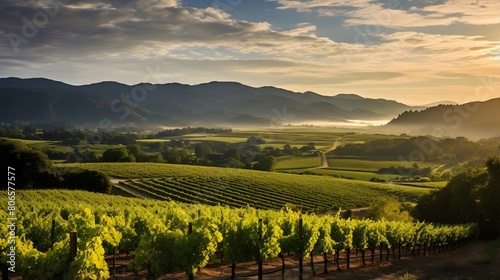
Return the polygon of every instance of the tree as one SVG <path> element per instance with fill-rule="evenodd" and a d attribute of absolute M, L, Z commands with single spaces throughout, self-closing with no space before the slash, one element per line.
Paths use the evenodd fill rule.
<path fill-rule="evenodd" d="M 286 144 L 285 146 L 284 144 L 283 151 L 284 155 L 295 155 L 295 152 L 292 147 L 288 144 Z"/>
<path fill-rule="evenodd" d="M 315 143 L 311 142 L 306 146 L 302 146 L 300 149 L 300 151 L 305 152 L 311 151 L 312 150 L 316 150 Z"/>
<path fill-rule="evenodd" d="M 32 124 L 27 124 L 23 130 L 23 135 L 28 139 L 33 139 L 37 138 L 36 135 L 37 131 L 36 127 Z"/>
<path fill-rule="evenodd" d="M 49 188 L 56 188 L 59 186 L 59 182 L 55 176 L 54 173 L 51 162 L 47 156 L 41 152 L 34 150 L 28 146 L 17 141 L 0 140 L 0 160 L 2 168 L 7 171 L 8 167 L 14 168 L 12 171 L 15 175 L 15 189 L 22 189 Z M 3 186 L 4 189 L 8 188 L 6 183 Z"/>
<path fill-rule="evenodd" d="M 147 153 L 143 151 L 141 147 L 137 144 L 131 144 L 127 146 L 127 148 L 128 152 L 134 157 L 136 162 L 146 162 L 163 163 L 165 162 L 161 154 L 157 153 L 158 154 L 152 153 Z"/>
<path fill-rule="evenodd" d="M 413 220 L 410 214 L 400 202 L 394 198 L 386 197 L 387 198 L 382 198 L 376 201 L 369 207 L 367 215 L 370 218 L 377 220 L 384 218 L 389 221 L 405 221 L 409 222 Z"/>
<path fill-rule="evenodd" d="M 276 158 L 271 156 L 270 157 L 266 157 L 254 164 L 253 168 L 254 170 L 269 171 L 273 171 L 276 163 Z"/>
<path fill-rule="evenodd" d="M 238 161 L 240 161 L 241 160 L 239 151 L 237 149 L 233 148 L 228 150 L 223 154 L 223 158 L 226 159 L 231 157 Z"/>
<path fill-rule="evenodd" d="M 265 144 L 266 142 L 265 140 L 259 137 L 253 136 L 249 137 L 246 142 L 248 144 L 246 145 L 254 146 L 262 144 Z"/>
<path fill-rule="evenodd" d="M 101 161 L 106 162 L 136 162 L 135 157 L 131 154 L 129 152 L 126 148 L 122 147 L 118 148 L 112 148 L 105 151 L 102 156 Z"/>
<path fill-rule="evenodd" d="M 128 152 L 134 157 L 136 162 L 148 162 L 149 160 L 148 155 L 144 152 L 142 151 L 141 147 L 137 144 L 128 144 L 127 147 Z"/>
<path fill-rule="evenodd" d="M 198 159 L 199 158 L 204 158 L 208 155 L 213 153 L 211 147 L 204 143 L 200 143 L 195 145 L 195 153 Z"/>
<path fill-rule="evenodd" d="M 182 149 L 175 148 L 171 148 L 166 150 L 161 153 L 165 161 L 165 162 L 175 164 L 187 164 L 190 162 L 191 156 L 186 150 Z"/>
<path fill-rule="evenodd" d="M 100 193 L 110 194 L 113 186 L 109 178 L 106 174 L 95 171 L 85 170 L 80 172 L 70 173 L 66 175 L 63 184 L 65 188 L 75 190 L 83 190 Z"/>
<path fill-rule="evenodd" d="M 486 238 L 491 238 L 499 235 L 500 229 L 500 207 L 498 207 L 498 202 L 500 198 L 500 162 L 498 158 L 489 158 L 486 163 L 486 169 L 469 169 L 452 177 L 446 187 L 422 197 L 415 208 L 417 217 L 421 220 L 442 223 L 465 223 L 474 222 L 479 224 L 480 228 L 481 237 Z"/>
<path fill-rule="evenodd" d="M 487 177 L 484 171 L 475 169 L 462 172 L 451 178 L 447 186 L 439 190 L 432 192 L 428 195 L 422 197 L 415 208 L 418 218 L 425 221 L 443 223 L 463 223 L 478 222 L 480 217 L 474 197 L 476 196 L 476 190 L 480 188 L 486 183 Z"/>
<path fill-rule="evenodd" d="M 128 150 L 130 154 L 134 155 L 136 158 L 144 155 L 144 153 L 141 148 L 136 142 L 135 144 L 131 144 L 127 145 L 127 150 Z"/>
<path fill-rule="evenodd" d="M 0 136 L 2 136 L 14 138 L 24 138 L 23 131 L 21 130 L 16 126 L 12 124 L 10 125 L 0 125 Z"/>
<path fill-rule="evenodd" d="M 145 145 L 151 150 L 162 150 L 163 148 L 163 143 L 165 142 L 153 142 L 147 143 L 148 142 L 142 144 Z"/>
<path fill-rule="evenodd" d="M 229 158 L 224 159 L 219 166 L 224 167 L 237 168 L 241 168 L 245 165 L 244 164 L 237 160 L 232 157 L 227 157 Z"/>
<path fill-rule="evenodd" d="M 486 163 L 488 178 L 485 187 L 479 190 L 477 202 L 478 203 L 479 211 L 484 219 L 482 228 L 486 235 L 493 237 L 498 235 L 500 232 L 500 208 L 498 204 L 500 200 L 500 162 L 499 158 L 489 158 Z"/>
<path fill-rule="evenodd" d="M 279 157 L 284 156 L 284 155 L 283 151 L 278 148 L 274 149 L 273 149 L 270 154 L 275 157 Z"/>
<path fill-rule="evenodd" d="M 127 145 L 136 143 L 137 135 L 133 134 L 125 134 L 121 135 L 114 135 L 107 139 L 103 139 L 107 144 L 116 145 Z"/>
<path fill-rule="evenodd" d="M 147 161 L 145 162 L 160 163 L 165 163 L 165 161 L 163 157 L 160 153 L 156 154 L 150 155 L 147 156 Z"/>

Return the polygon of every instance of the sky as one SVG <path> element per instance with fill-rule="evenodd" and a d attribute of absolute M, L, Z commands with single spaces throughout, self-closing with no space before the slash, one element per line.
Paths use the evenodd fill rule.
<path fill-rule="evenodd" d="M 412 105 L 418 105 L 447 100 L 463 103 L 500 97 L 500 1 L 496 0 L 143 0 L 1 0 L 0 5 L 0 77 L 43 77 L 77 85 L 108 81 L 116 81 L 131 85 L 143 82 L 198 84 L 213 81 L 234 81 L 256 87 L 273 86 L 299 92 L 312 91 L 325 95 L 353 93 L 366 97 L 392 99 Z"/>

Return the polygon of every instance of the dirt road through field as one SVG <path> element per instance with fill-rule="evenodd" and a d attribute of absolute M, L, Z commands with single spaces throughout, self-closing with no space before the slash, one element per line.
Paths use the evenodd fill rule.
<path fill-rule="evenodd" d="M 332 151 L 336 149 L 339 145 L 340 147 L 341 142 L 340 140 L 336 140 L 331 147 L 326 150 L 322 152 L 322 164 L 320 168 L 328 168 L 329 166 L 329 164 L 327 160 L 327 153 Z"/>

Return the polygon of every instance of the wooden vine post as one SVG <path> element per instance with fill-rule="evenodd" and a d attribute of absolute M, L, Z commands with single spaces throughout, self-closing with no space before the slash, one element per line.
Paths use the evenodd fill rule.
<path fill-rule="evenodd" d="M 262 264 L 263 266 L 262 256 L 259 251 L 258 269 L 258 280 L 262 280 L 263 278 L 263 269 Z M 258 225 L 259 243 L 259 248 L 263 247 L 262 246 L 263 241 L 262 234 L 262 221 L 261 217 L 258 221 Z"/>
<path fill-rule="evenodd" d="M 52 219 L 51 228 L 51 233 L 50 237 L 51 243 L 51 247 L 50 247 L 52 250 L 55 240 L 55 219 Z"/>
<path fill-rule="evenodd" d="M 72 262 L 75 260 L 77 253 L 77 232 L 70 232 L 70 257 L 69 261 Z"/>
<path fill-rule="evenodd" d="M 190 236 L 192 234 L 193 222 L 189 222 L 188 225 L 188 236 Z M 194 280 L 194 275 L 191 273 L 189 273 L 188 276 L 189 280 Z"/>
<path fill-rule="evenodd" d="M 303 253 L 302 251 L 299 255 L 299 279 L 302 280 L 303 278 Z M 303 221 L 301 217 L 299 220 L 299 241 L 301 245 L 302 247 L 303 245 Z"/>

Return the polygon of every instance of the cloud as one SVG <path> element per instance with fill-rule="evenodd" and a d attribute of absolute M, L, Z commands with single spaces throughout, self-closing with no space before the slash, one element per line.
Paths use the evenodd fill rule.
<path fill-rule="evenodd" d="M 444 26 L 459 23 L 475 25 L 487 25 L 500 23 L 500 18 L 497 13 L 500 9 L 500 1 L 494 0 L 467 0 L 457 1 L 453 0 L 439 1 L 428 1 L 423 5 L 417 6 L 411 2 L 406 3 L 399 0 L 388 1 L 376 0 L 357 0 L 353 1 L 341 0 L 269 0 L 277 3 L 279 5 L 278 9 L 294 9 L 300 12 L 315 13 L 320 16 L 340 16 L 345 17 L 344 23 L 347 25 L 374 25 L 394 28 L 436 26 Z"/>
<path fill-rule="evenodd" d="M 328 8 L 351 7 L 363 7 L 371 1 L 365 0 L 351 0 L 353 1 L 345 0 L 268 0 L 272 2 L 277 2 L 279 5 L 278 9 L 295 9 L 300 12 L 312 12 L 316 8 Z"/>
<path fill-rule="evenodd" d="M 300 35 L 314 35 L 316 31 L 317 27 L 308 23 L 301 23 L 299 24 L 298 24 L 297 28 L 293 29 L 289 31 L 282 32 L 283 34 L 295 36 Z"/>
<path fill-rule="evenodd" d="M 48 17 L 47 24 L 41 27 L 36 27 L 33 20 L 35 14 L 44 13 L 42 1 L 37 1 L 38 5 L 27 5 L 32 2 L 27 0 L 13 3 L 1 11 L 0 23 L 1 31 L 4 36 L 0 36 L 0 55 L 14 55 L 14 48 L 8 48 L 12 43 L 12 34 L 23 39 L 16 42 L 22 56 L 29 55 L 38 56 L 38 60 L 44 60 L 50 57 L 54 59 L 100 58 L 125 56 L 136 59 L 162 58 L 174 50 L 200 47 L 210 49 L 225 47 L 241 54 L 256 53 L 263 55 L 278 55 L 282 57 L 295 57 L 299 51 L 303 56 L 313 59 L 318 56 L 318 51 L 332 52 L 341 45 L 327 38 L 320 38 L 315 35 L 316 26 L 307 23 L 301 24 L 292 30 L 277 31 L 267 22 L 251 22 L 232 19 L 228 14 L 210 7 L 204 9 L 178 6 L 176 1 L 114 1 L 100 2 L 80 0 L 71 1 L 71 5 L 61 5 L 57 7 L 57 13 Z M 35 36 L 25 36 L 26 25 L 34 26 Z"/>
<path fill-rule="evenodd" d="M 292 86 L 296 90 L 324 89 L 324 91 L 352 89 L 373 89 L 418 83 L 427 84 L 457 81 L 444 78 L 442 73 L 448 73 L 454 77 L 475 77 L 492 74 L 498 76 L 499 41 L 491 41 L 479 36 L 431 34 L 403 29 L 399 27 L 427 24 L 427 18 L 442 25 L 467 18 L 470 14 L 478 14 L 477 22 L 486 22 L 490 13 L 479 7 L 467 10 L 465 4 L 453 9 L 446 3 L 420 6 L 405 10 L 389 5 L 366 0 L 342 1 L 338 0 L 278 1 L 281 9 L 295 9 L 307 13 L 321 13 L 325 16 L 341 16 L 346 25 L 379 22 L 388 26 L 398 24 L 396 31 L 381 29 L 376 40 L 369 44 L 354 44 L 341 42 L 319 35 L 322 30 L 312 22 L 298 16 L 288 29 L 277 27 L 266 21 L 256 22 L 235 19 L 229 14 L 211 7 L 199 8 L 182 6 L 180 1 L 126 0 L 95 1 L 87 0 L 72 0 L 69 5 L 52 6 L 51 1 L 24 0 L 20 1 L 6 0 L 0 3 L 0 76 L 42 76 L 58 79 L 64 74 L 65 81 L 95 82 L 99 79 L 140 82 L 147 68 L 160 65 L 163 82 L 203 83 L 212 80 L 232 80 L 254 85 Z M 8 34 L 22 36 L 27 24 L 33 25 L 36 13 L 47 13 L 48 21 L 45 25 L 36 27 L 36 34 L 19 44 L 19 53 L 14 53 Z M 379 17 L 378 21 L 370 17 L 374 14 Z M 485 1 L 487 7 L 491 2 Z"/>
<path fill-rule="evenodd" d="M 57 13 L 48 17 L 48 23 L 40 27 L 35 22 L 35 15 L 46 13 L 39 5 L 28 6 L 22 1 L 14 6 L 10 6 L 1 11 L 0 24 L 3 35 L 3 45 L 10 44 L 12 40 L 6 35 L 11 34 L 24 38 L 18 47 L 26 52 L 37 51 L 41 48 L 50 47 L 58 48 L 64 53 L 72 52 L 81 55 L 88 55 L 98 51 L 106 50 L 110 52 L 125 52 L 135 48 L 147 47 L 153 45 L 161 45 L 161 49 L 173 49 L 181 45 L 214 44 L 226 42 L 235 38 L 249 37 L 256 32 L 266 32 L 271 28 L 267 22 L 257 23 L 231 20 L 227 14 L 212 8 L 201 9 L 178 7 L 175 1 L 150 1 L 144 0 L 139 2 L 131 1 L 113 1 L 104 4 L 92 1 L 72 1 L 70 6 L 62 5 L 57 7 Z M 26 29 L 36 35 L 26 34 Z"/>
<path fill-rule="evenodd" d="M 484 25 L 500 23 L 500 17 L 498 13 L 500 10 L 500 2 L 495 0 L 472 0 L 458 1 L 448 0 L 444 4 L 436 5 L 430 5 L 420 10 L 424 12 L 429 12 L 444 16 L 449 16 L 458 14 L 458 22 L 476 25 Z"/>

